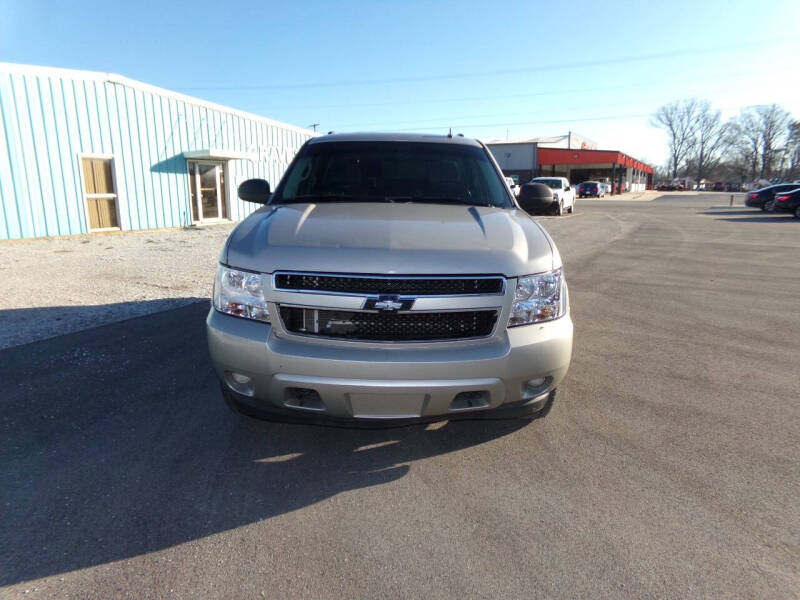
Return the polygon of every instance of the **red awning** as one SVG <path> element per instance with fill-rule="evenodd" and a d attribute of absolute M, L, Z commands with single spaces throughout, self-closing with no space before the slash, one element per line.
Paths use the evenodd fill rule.
<path fill-rule="evenodd" d="M 593 164 L 606 164 L 610 166 L 614 164 L 637 169 L 647 173 L 653 174 L 652 167 L 625 154 L 618 151 L 600 150 L 576 150 L 552 148 L 537 148 L 537 165 L 570 165 Z"/>

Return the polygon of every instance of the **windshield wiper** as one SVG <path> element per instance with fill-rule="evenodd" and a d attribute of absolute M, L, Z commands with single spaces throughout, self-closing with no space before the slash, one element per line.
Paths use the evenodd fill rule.
<path fill-rule="evenodd" d="M 280 198 L 280 203 L 295 203 L 318 202 L 347 202 L 360 201 L 360 199 L 352 195 L 338 194 L 326 194 L 303 194 L 288 198 L 284 197 Z"/>
<path fill-rule="evenodd" d="M 317 202 L 358 202 L 362 203 L 377 202 L 393 202 L 388 198 L 373 196 L 356 196 L 344 194 L 330 193 L 321 193 L 319 194 L 303 194 L 288 198 L 281 198 L 278 202 L 279 204 Z"/>
<path fill-rule="evenodd" d="M 469 206 L 491 206 L 489 202 L 483 203 L 465 201 L 463 198 L 443 196 L 433 196 L 417 195 L 415 196 L 387 196 L 386 200 L 390 202 L 423 203 L 455 204 Z"/>

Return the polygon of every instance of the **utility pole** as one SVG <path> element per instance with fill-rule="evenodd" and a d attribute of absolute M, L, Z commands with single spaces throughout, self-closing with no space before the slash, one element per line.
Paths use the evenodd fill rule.
<path fill-rule="evenodd" d="M 317 127 L 321 124 L 319 123 L 313 123 L 308 126 L 308 127 L 313 129 L 314 133 L 315 132 L 317 131 Z"/>

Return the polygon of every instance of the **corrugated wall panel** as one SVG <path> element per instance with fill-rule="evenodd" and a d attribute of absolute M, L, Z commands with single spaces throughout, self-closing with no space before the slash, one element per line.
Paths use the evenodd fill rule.
<path fill-rule="evenodd" d="M 114 76 L 0 63 L 0 239 L 88 233 L 89 229 L 81 160 L 82 156 L 111 156 L 120 227 L 124 230 L 184 226 L 192 223 L 186 152 L 213 149 L 251 154 L 256 159 L 227 161 L 225 189 L 229 218 L 240 220 L 259 207 L 239 200 L 235 193 L 239 182 L 251 177 L 265 177 L 274 188 L 294 154 L 312 133 L 257 118 Z"/>
<path fill-rule="evenodd" d="M 28 205 L 30 222 L 29 229 L 34 237 L 48 236 L 43 206 L 43 201 L 38 166 L 36 162 L 32 120 L 26 78 L 20 75 L 13 75 L 11 84 L 12 94 L 15 98 L 18 116 L 17 123 L 19 131 L 19 149 L 21 161 L 24 165 L 26 190 L 29 195 Z"/>

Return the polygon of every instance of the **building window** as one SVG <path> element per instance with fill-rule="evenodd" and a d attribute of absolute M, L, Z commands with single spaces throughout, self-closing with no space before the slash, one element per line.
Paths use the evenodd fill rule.
<path fill-rule="evenodd" d="M 112 160 L 108 158 L 97 158 L 85 157 L 82 161 L 87 209 L 90 230 L 119 228 L 116 202 L 117 200 L 112 173 Z"/>

